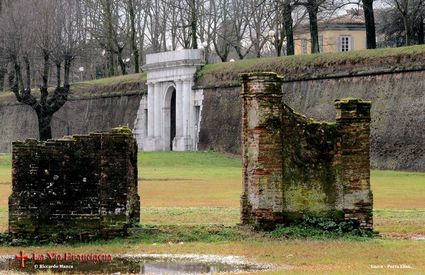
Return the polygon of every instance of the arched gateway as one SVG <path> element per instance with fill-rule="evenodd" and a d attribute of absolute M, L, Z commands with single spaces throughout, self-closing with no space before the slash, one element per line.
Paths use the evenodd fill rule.
<path fill-rule="evenodd" d="M 147 73 L 147 80 L 148 92 L 147 96 L 142 97 L 134 127 L 134 131 L 138 144 L 139 150 L 150 151 L 166 151 L 170 150 L 179 151 L 186 151 L 197 150 L 197 145 L 200 117 L 203 97 L 202 90 L 193 90 L 194 80 L 194 76 L 198 68 L 203 65 L 203 55 L 202 50 L 192 49 L 186 49 L 178 51 L 160 53 L 147 55 L 146 60 L 146 64 L 143 68 Z"/>

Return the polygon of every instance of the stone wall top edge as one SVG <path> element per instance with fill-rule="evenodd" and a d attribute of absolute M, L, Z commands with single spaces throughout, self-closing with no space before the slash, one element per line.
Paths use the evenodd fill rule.
<path fill-rule="evenodd" d="M 202 50 L 198 49 L 182 49 L 184 50 L 170 51 L 151 54 L 146 55 L 146 64 L 151 64 L 169 61 L 183 60 L 187 60 L 202 59 Z"/>
<path fill-rule="evenodd" d="M 336 99 L 334 102 L 335 105 L 339 107 L 345 105 L 370 105 L 373 103 L 370 101 L 366 101 L 359 98 L 342 98 L 340 99 Z"/>
<path fill-rule="evenodd" d="M 142 66 L 142 69 L 146 71 L 155 71 L 167 69 L 183 68 L 188 67 L 200 67 L 204 65 L 205 64 L 201 59 L 198 59 L 194 60 L 185 60 L 167 61 L 150 64 L 146 64 Z"/>
<path fill-rule="evenodd" d="M 78 135 L 66 136 L 59 138 L 55 139 L 51 139 L 44 141 L 33 139 L 27 139 L 24 141 L 13 141 L 12 144 L 14 148 L 29 147 L 41 147 L 59 145 L 69 144 L 77 142 L 83 140 L 89 140 L 95 138 L 101 138 L 105 136 L 116 138 L 124 138 L 133 137 L 131 130 L 127 127 L 117 127 L 119 128 L 114 128 L 110 130 L 92 132 L 86 135 Z"/>
<path fill-rule="evenodd" d="M 243 73 L 239 74 L 240 79 L 245 80 L 266 80 L 276 82 L 280 82 L 284 80 L 284 77 L 279 75 L 275 72 L 253 72 L 249 73 Z"/>
<path fill-rule="evenodd" d="M 290 83 L 306 81 L 312 81 L 332 79 L 352 78 L 359 77 L 364 77 L 382 75 L 400 74 L 405 73 L 421 72 L 425 72 L 425 68 L 424 64 L 419 66 L 403 67 L 393 67 L 384 69 L 382 68 L 374 70 L 350 71 L 345 71 L 338 73 L 329 73 L 313 75 L 311 74 L 306 74 L 294 76 L 286 75 L 282 78 L 282 83 Z M 228 88 L 241 87 L 240 78 L 240 74 L 255 74 L 255 72 L 251 72 L 247 73 L 243 73 L 239 74 L 239 79 L 230 79 L 223 83 L 219 83 L 211 85 L 199 83 L 195 83 L 195 89 L 209 89 Z"/>
<path fill-rule="evenodd" d="M 68 98 L 67 102 L 76 101 L 94 100 L 99 99 L 122 97 L 142 96 L 147 93 L 147 89 L 142 89 L 139 91 L 121 92 L 108 94 L 100 95 L 93 95 L 76 97 L 72 97 Z M 3 103 L 5 102 L 0 102 L 0 107 L 5 107 L 24 106 L 28 106 L 28 108 L 31 108 L 27 105 L 16 101 L 9 101 L 11 102 Z M 142 81 L 142 83 L 146 83 L 146 81 Z"/>

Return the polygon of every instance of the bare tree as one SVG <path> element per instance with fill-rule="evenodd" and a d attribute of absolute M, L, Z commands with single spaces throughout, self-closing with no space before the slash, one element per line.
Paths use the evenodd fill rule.
<path fill-rule="evenodd" d="M 246 15 L 245 20 L 250 24 L 249 32 L 250 38 L 256 57 L 261 57 L 261 53 L 264 46 L 269 40 L 267 22 L 271 17 L 272 12 L 272 8 L 271 1 L 250 0 L 245 2 L 246 5 L 249 6 L 249 11 Z"/>
<path fill-rule="evenodd" d="M 227 60 L 230 52 L 231 46 L 229 39 L 231 31 L 231 24 L 229 19 L 228 8 L 228 0 L 219 0 L 216 4 L 213 0 L 211 10 L 214 15 L 213 26 L 212 25 L 213 31 L 213 45 L 217 55 L 219 56 L 222 62 L 228 61 Z"/>
<path fill-rule="evenodd" d="M 160 25 L 160 20 L 163 16 L 163 7 L 160 0 L 147 0 L 145 10 L 147 13 L 147 18 L 148 22 L 147 27 L 148 32 L 147 35 L 147 39 L 153 52 L 159 52 L 163 49 L 166 50 L 166 45 L 161 46 L 161 35 L 165 36 L 162 23 Z"/>
<path fill-rule="evenodd" d="M 295 53 L 294 41 L 293 22 L 292 15 L 293 5 L 290 0 L 283 0 L 283 22 L 285 30 L 285 34 L 287 42 L 287 47 L 286 52 L 287 50 L 287 55 L 294 55 Z"/>
<path fill-rule="evenodd" d="M 374 0 L 362 0 L 364 15 L 365 19 L 366 35 L 366 41 L 367 47 L 368 49 L 372 49 L 376 48 L 376 40 L 375 23 L 373 5 Z"/>
<path fill-rule="evenodd" d="M 418 21 L 418 17 L 423 29 L 423 18 L 425 2 L 424 0 L 388 0 L 387 3 L 391 6 L 396 9 L 402 18 L 405 36 L 405 45 L 410 45 L 414 44 L 414 30 L 415 26 L 414 23 Z M 423 37 L 423 32 L 422 35 Z"/>
<path fill-rule="evenodd" d="M 248 43 L 247 35 L 247 31 L 250 26 L 249 21 L 246 20 L 247 18 L 246 14 L 249 13 L 249 6 L 244 4 L 244 1 L 240 0 L 231 0 L 231 5 L 228 7 L 231 9 L 232 13 L 230 20 L 232 24 L 233 37 L 229 37 L 232 45 L 238 55 L 239 59 L 243 59 L 250 53 L 252 46 L 253 48 L 253 43 Z"/>
<path fill-rule="evenodd" d="M 129 15 L 130 33 L 130 43 L 133 55 L 134 65 L 135 69 L 135 73 L 139 73 L 139 51 L 137 46 L 137 42 L 136 33 L 137 35 L 136 28 L 136 21 L 135 23 L 136 17 L 136 9 L 134 4 L 134 0 L 127 0 L 127 11 Z"/>
<path fill-rule="evenodd" d="M 270 28 L 271 32 L 269 34 L 274 48 L 277 56 L 281 56 L 283 53 L 285 39 L 286 41 L 286 55 L 293 55 L 294 53 L 293 21 L 292 15 L 293 7 L 293 1 L 289 0 L 275 0 L 273 4 L 274 8 L 271 10 L 270 14 L 272 15 Z"/>
<path fill-rule="evenodd" d="M 318 17 L 319 7 L 326 1 L 324 0 L 305 0 L 305 2 L 300 2 L 306 9 L 308 13 L 309 17 L 310 34 L 311 38 L 311 53 L 319 53 L 320 51 L 319 41 L 318 28 Z"/>
<path fill-rule="evenodd" d="M 191 38 L 191 42 L 193 50 L 198 48 L 197 40 L 198 22 L 198 16 L 197 7 L 198 9 L 197 1 L 195 0 L 190 0 L 189 4 L 190 10 L 190 18 Z"/>
<path fill-rule="evenodd" d="M 146 11 L 146 6 L 139 0 L 137 0 L 138 5 L 136 5 L 138 11 L 137 14 L 137 31 L 139 40 L 138 41 L 140 52 L 140 64 L 144 64 L 143 59 L 145 48 L 146 27 L 148 19 L 148 14 Z"/>
<path fill-rule="evenodd" d="M 72 61 L 75 57 L 78 42 L 80 38 L 77 33 L 75 19 L 75 8 L 76 0 L 42 0 L 35 2 L 27 0 L 19 0 L 14 2 L 2 16 L 2 36 L 6 39 L 2 46 L 8 53 L 8 59 L 13 65 L 14 72 L 9 77 L 12 92 L 15 94 L 17 101 L 30 106 L 37 113 L 40 139 L 45 140 L 51 138 L 51 121 L 53 114 L 57 111 L 66 103 L 70 89 L 69 76 Z M 64 81 L 62 87 L 60 81 L 60 72 L 57 73 L 57 85 L 53 92 L 48 91 L 50 65 L 52 54 L 62 52 L 63 58 L 54 58 L 58 69 L 59 60 L 64 60 Z M 41 72 L 41 83 L 39 87 L 40 94 L 39 98 L 32 94 L 31 76 L 32 54 L 35 61 L 40 56 L 42 61 Z M 22 71 L 22 62 L 24 66 L 24 75 Z"/>

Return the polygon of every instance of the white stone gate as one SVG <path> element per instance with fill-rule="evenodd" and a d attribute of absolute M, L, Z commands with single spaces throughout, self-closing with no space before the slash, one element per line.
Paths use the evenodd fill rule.
<path fill-rule="evenodd" d="M 186 49 L 178 51 L 160 53 L 147 55 L 146 60 L 146 64 L 142 67 L 147 73 L 147 80 L 148 92 L 147 96 L 142 97 L 134 126 L 134 131 L 138 144 L 139 150 L 150 151 L 166 151 L 170 150 L 179 151 L 186 151 L 197 150 L 199 127 L 203 96 L 201 90 L 193 90 L 194 80 L 194 76 L 198 68 L 203 65 L 203 51 L 195 49 Z"/>

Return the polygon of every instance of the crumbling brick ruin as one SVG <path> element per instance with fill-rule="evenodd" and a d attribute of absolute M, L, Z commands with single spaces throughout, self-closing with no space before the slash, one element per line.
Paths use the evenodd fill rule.
<path fill-rule="evenodd" d="M 273 73 L 242 74 L 243 85 L 242 96 L 243 105 L 242 116 L 243 172 L 243 193 L 241 197 L 242 224 L 251 224 L 264 229 L 273 228 L 278 224 L 289 224 L 298 222 L 310 216 L 328 218 L 338 221 L 352 221 L 356 228 L 372 229 L 372 209 L 373 203 L 370 182 L 369 154 L 370 116 L 371 103 L 355 99 L 335 100 L 336 112 L 336 123 L 318 122 L 296 113 L 282 101 L 282 79 Z"/>
<path fill-rule="evenodd" d="M 99 237 L 111 237 L 126 234 L 126 230 L 132 223 L 139 222 L 140 212 L 140 204 L 137 192 L 137 145 L 129 128 L 116 128 L 111 131 L 92 133 L 88 135 L 75 136 L 41 142 L 34 140 L 13 143 L 13 172 L 12 179 L 13 189 L 9 201 L 9 233 L 11 238 L 19 240 L 46 241 L 86 240 Z"/>

